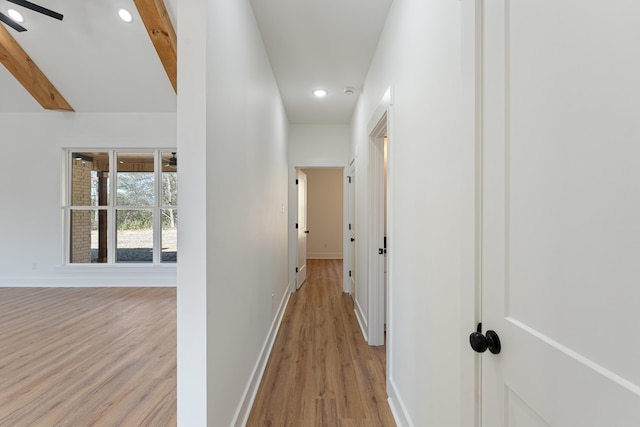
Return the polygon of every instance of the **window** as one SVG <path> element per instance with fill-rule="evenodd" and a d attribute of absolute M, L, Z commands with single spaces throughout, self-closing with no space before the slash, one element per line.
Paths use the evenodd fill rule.
<path fill-rule="evenodd" d="M 175 151 L 155 150 L 107 150 L 101 151 L 79 150 L 68 150 L 66 217 L 67 231 L 67 262 L 73 264 L 105 263 L 110 264 L 135 263 L 150 264 L 177 263 L 177 156 Z"/>

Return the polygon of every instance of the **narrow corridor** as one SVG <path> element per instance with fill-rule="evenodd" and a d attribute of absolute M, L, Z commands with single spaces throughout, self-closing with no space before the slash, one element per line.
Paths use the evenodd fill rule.
<path fill-rule="evenodd" d="M 267 426 L 280 426 L 302 427 L 325 426 L 329 427 L 372 426 L 391 427 L 395 426 L 387 400 L 385 389 L 385 347 L 369 347 L 364 340 L 355 316 L 351 296 L 342 292 L 342 260 L 315 260 L 309 259 L 307 279 L 299 291 L 292 295 L 287 308 L 247 424 L 248 427 Z"/>

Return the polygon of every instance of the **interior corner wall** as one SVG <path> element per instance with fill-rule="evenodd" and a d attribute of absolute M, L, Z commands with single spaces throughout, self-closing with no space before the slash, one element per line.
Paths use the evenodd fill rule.
<path fill-rule="evenodd" d="M 389 180 L 388 232 L 389 236 L 388 298 L 389 310 L 387 328 L 388 362 L 388 389 L 390 400 L 400 426 L 462 426 L 461 358 L 468 357 L 462 350 L 469 332 L 461 328 L 461 289 L 474 280 L 473 202 L 474 198 L 474 141 L 462 132 L 461 2 L 445 0 L 394 0 L 352 120 L 352 154 L 356 159 L 357 224 L 359 230 L 368 230 L 368 196 L 369 122 L 385 93 L 390 88 L 388 160 Z M 367 238 L 359 233 L 357 254 L 358 284 L 357 293 L 366 292 Z"/>
<path fill-rule="evenodd" d="M 175 268 L 154 269 L 149 267 L 83 266 L 64 266 L 64 227 L 63 192 L 65 177 L 63 153 L 65 148 L 176 148 L 176 113 L 77 113 L 43 112 L 39 113 L 0 113 L 2 136 L 0 179 L 0 198 L 2 205 L 0 217 L 0 233 L 2 240 L 0 247 L 0 286 L 176 286 Z"/>
<path fill-rule="evenodd" d="M 289 294 L 287 243 L 288 196 L 287 142 L 288 124 L 275 79 L 249 2 L 193 0 L 179 3 L 178 20 L 179 57 L 178 62 L 178 149 L 181 154 L 181 189 L 181 208 L 180 261 L 178 272 L 178 426 L 240 426 L 248 413 L 270 345 Z"/>

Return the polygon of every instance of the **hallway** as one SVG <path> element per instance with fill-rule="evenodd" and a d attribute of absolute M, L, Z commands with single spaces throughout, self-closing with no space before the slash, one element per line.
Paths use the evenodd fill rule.
<path fill-rule="evenodd" d="M 342 292 L 342 260 L 317 260 L 309 259 L 307 279 L 299 291 L 292 295 L 287 308 L 248 421 L 247 427 L 268 426 L 290 426 L 301 427 L 324 426 L 368 426 L 395 427 L 385 391 L 385 347 L 369 347 L 364 340 L 354 314 L 352 298 Z"/>

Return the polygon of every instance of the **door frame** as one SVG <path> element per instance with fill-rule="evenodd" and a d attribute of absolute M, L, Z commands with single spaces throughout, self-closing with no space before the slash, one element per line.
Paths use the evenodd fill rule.
<path fill-rule="evenodd" d="M 347 290 L 348 272 L 347 266 L 344 260 L 347 241 L 349 237 L 346 231 L 348 226 L 348 207 L 345 202 L 346 192 L 348 192 L 348 166 L 344 164 L 338 164 L 331 162 L 326 162 L 321 161 L 289 166 L 288 203 L 288 222 L 289 226 L 288 235 L 288 241 L 289 273 L 288 277 L 290 293 L 295 293 L 297 290 L 297 279 L 295 269 L 297 265 L 298 235 L 295 225 L 298 220 L 298 194 L 296 182 L 298 170 L 309 169 L 334 168 L 343 170 L 343 259 L 343 291 L 348 293 L 351 290 Z"/>
<path fill-rule="evenodd" d="M 356 162 L 354 157 L 345 169 L 346 181 L 346 185 L 344 195 L 344 203 L 346 207 L 346 211 L 344 223 L 344 231 L 345 237 L 344 242 L 345 248 L 348 248 L 344 255 L 344 292 L 351 295 L 352 299 L 355 304 L 357 286 L 352 286 L 357 279 L 356 271 L 357 247 L 357 240 L 353 242 L 350 241 L 351 234 L 357 238 L 356 215 L 357 198 L 356 193 Z"/>
<path fill-rule="evenodd" d="M 368 344 L 372 346 L 385 345 L 385 324 L 389 325 L 388 319 L 389 311 L 384 309 L 386 304 L 392 308 L 388 301 L 388 295 L 385 291 L 385 280 L 384 276 L 385 256 L 378 251 L 384 246 L 384 239 L 385 221 L 389 224 L 390 209 L 385 218 L 385 208 L 384 181 L 385 177 L 384 164 L 384 140 L 386 135 L 389 148 L 391 139 L 390 120 L 391 113 L 390 108 L 391 90 L 389 87 L 371 118 L 367 127 L 369 138 L 368 191 L 369 219 L 367 252 L 368 292 L 368 316 L 366 336 Z M 387 149 L 387 188 L 390 188 L 391 164 L 389 160 L 391 149 Z M 389 269 L 387 273 L 387 284 L 391 283 L 392 250 L 388 250 Z M 391 206 L 390 200 L 387 196 L 387 205 Z M 388 241 L 387 248 L 391 247 Z"/>
<path fill-rule="evenodd" d="M 460 296 L 461 363 L 460 367 L 461 379 L 461 425 L 482 427 L 482 356 L 471 349 L 468 337 L 482 320 L 482 218 L 483 152 L 482 127 L 483 113 L 483 18 L 484 0 L 461 0 L 461 19 L 462 103 L 461 138 L 473 145 L 473 150 L 465 150 L 463 183 L 474 188 L 465 188 L 465 194 L 473 194 L 473 198 L 465 199 L 462 211 L 465 212 L 463 233 L 465 240 L 473 241 L 473 245 L 465 245 L 462 256 L 463 262 Z"/>
<path fill-rule="evenodd" d="M 307 272 L 307 268 L 308 238 L 307 234 L 309 233 L 308 226 L 308 206 L 307 181 L 306 174 L 303 169 L 299 168 L 296 171 L 296 186 L 298 198 L 297 197 L 296 222 L 296 227 L 297 238 L 296 243 L 297 247 L 296 254 L 296 265 L 295 270 L 296 276 L 295 285 L 297 291 L 306 280 Z M 302 272 L 299 270 L 300 264 L 300 253 L 297 252 L 300 248 L 301 234 L 301 226 L 303 230 L 305 251 L 304 264 L 302 268 L 304 271 L 304 280 L 300 281 Z M 300 224 L 301 213 L 300 210 L 300 180 L 304 175 L 304 196 L 305 200 L 303 204 L 304 208 L 303 219 L 304 217 L 304 224 Z"/>

